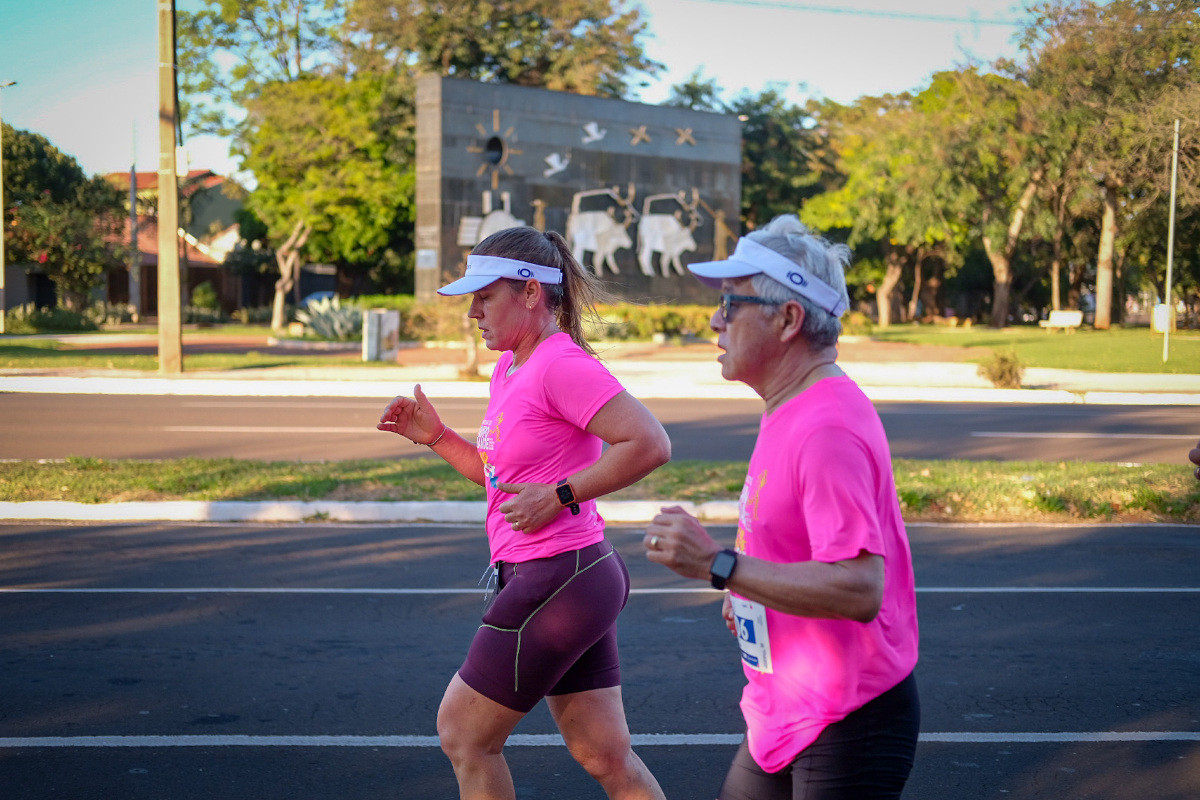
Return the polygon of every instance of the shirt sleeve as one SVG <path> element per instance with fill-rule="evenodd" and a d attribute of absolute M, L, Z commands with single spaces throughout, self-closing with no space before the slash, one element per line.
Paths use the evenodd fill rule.
<path fill-rule="evenodd" d="M 826 427 L 813 432 L 803 443 L 803 454 L 797 465 L 797 481 L 814 559 L 828 563 L 856 558 L 863 550 L 880 555 L 885 554 L 875 500 L 876 496 L 873 461 L 864 441 L 851 430 L 838 427 Z"/>
<path fill-rule="evenodd" d="M 548 405 L 558 416 L 581 429 L 586 429 L 597 412 L 611 399 L 625 389 L 600 361 L 581 350 L 563 352 L 544 373 L 544 390 Z"/>

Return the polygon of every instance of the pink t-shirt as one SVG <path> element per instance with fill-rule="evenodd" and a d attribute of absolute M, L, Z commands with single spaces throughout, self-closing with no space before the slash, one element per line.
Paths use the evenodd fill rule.
<path fill-rule="evenodd" d="M 885 558 L 885 585 L 881 613 L 870 623 L 800 617 L 765 608 L 772 672 L 761 672 L 745 657 L 743 665 L 748 682 L 741 701 L 751 755 L 763 769 L 774 773 L 787 765 L 827 727 L 898 684 L 915 668 L 918 652 L 918 626 L 910 550 L 899 506 L 885 431 L 872 404 L 849 377 L 823 379 L 763 418 L 739 504 L 736 549 L 751 556 L 781 563 L 811 561 L 833 562 L 855 558 L 864 550 Z"/>
<path fill-rule="evenodd" d="M 624 389 L 605 367 L 572 341 L 568 334 L 559 332 L 540 343 L 525 364 L 509 375 L 514 356 L 510 350 L 500 356 L 492 376 L 488 408 L 479 429 L 477 448 L 484 467 L 487 498 L 486 527 L 493 561 L 517 562 L 546 557 L 594 544 L 604 539 L 604 521 L 597 513 L 595 500 L 580 502 L 580 513 L 574 516 L 566 506 L 551 523 L 533 532 L 513 531 L 498 506 L 513 495 L 497 490 L 497 483 L 556 483 L 593 464 L 602 454 L 603 441 L 585 430 L 595 414 Z"/>

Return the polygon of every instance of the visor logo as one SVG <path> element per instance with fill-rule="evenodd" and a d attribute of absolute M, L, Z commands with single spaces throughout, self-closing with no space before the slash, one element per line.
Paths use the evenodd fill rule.
<path fill-rule="evenodd" d="M 797 272 L 792 271 L 787 274 L 788 279 L 794 284 L 800 286 L 806 286 L 807 282 L 803 275 Z"/>
<path fill-rule="evenodd" d="M 522 278 L 532 278 L 533 274 L 532 270 L 526 267 L 518 268 L 518 276 Z"/>

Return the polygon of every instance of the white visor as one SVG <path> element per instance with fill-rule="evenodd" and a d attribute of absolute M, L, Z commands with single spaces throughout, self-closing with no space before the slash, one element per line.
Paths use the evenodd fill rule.
<path fill-rule="evenodd" d="M 467 255 L 467 268 L 463 277 L 454 281 L 438 290 L 438 294 L 445 296 L 452 296 L 469 294 L 479 290 L 502 278 L 522 280 L 535 279 L 541 283 L 550 284 L 561 284 L 563 276 L 562 271 L 556 268 L 501 257 L 480 255 Z"/>
<path fill-rule="evenodd" d="M 702 283 L 720 289 L 722 280 L 764 274 L 808 299 L 837 319 L 841 317 L 848 307 L 847 299 L 831 286 L 817 278 L 787 257 L 743 235 L 738 241 L 733 255 L 726 260 L 689 264 L 688 268 Z"/>

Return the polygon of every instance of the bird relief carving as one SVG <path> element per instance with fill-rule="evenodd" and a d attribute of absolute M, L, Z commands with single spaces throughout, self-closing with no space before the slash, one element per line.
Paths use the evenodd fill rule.
<path fill-rule="evenodd" d="M 548 164 L 548 168 L 543 171 L 543 177 L 549 178 L 565 170 L 569 164 L 571 159 L 569 150 L 566 155 L 555 152 L 545 157 L 544 161 Z"/>
<path fill-rule="evenodd" d="M 588 144 L 602 140 L 608 131 L 599 127 L 598 122 L 591 121 L 582 126 L 584 133 L 582 140 L 582 144 Z"/>

